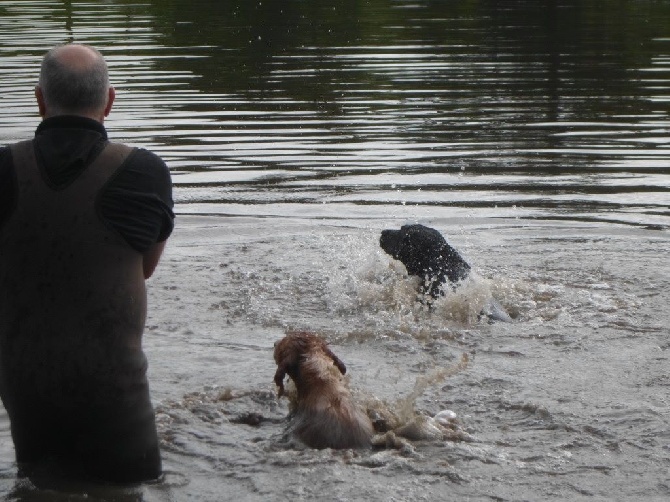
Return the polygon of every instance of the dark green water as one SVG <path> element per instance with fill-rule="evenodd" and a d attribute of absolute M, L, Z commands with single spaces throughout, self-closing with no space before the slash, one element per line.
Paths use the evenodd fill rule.
<path fill-rule="evenodd" d="M 298 202 L 300 215 L 313 213 L 313 204 L 330 203 L 336 217 L 359 214 L 361 204 L 376 214 L 387 214 L 399 204 L 413 204 L 420 215 L 465 207 L 482 216 L 601 218 L 639 225 L 665 225 L 668 185 L 663 176 L 668 166 L 669 34 L 670 6 L 665 2 L 588 2 L 556 0 L 548 2 L 304 1 L 256 2 L 205 1 L 107 2 L 101 5 L 72 2 L 2 2 L 2 104 L 0 137 L 7 142 L 30 134 L 37 122 L 31 94 L 40 55 L 52 44 L 71 40 L 86 41 L 100 47 L 109 59 L 120 100 L 108 124 L 115 137 L 153 148 L 166 157 L 174 170 L 179 211 L 191 213 L 293 213 Z"/>
<path fill-rule="evenodd" d="M 670 1 L 489 0 L 155 1 L 108 0 L 103 2 L 7 0 L 0 2 L 0 143 L 5 144 L 31 136 L 39 121 L 33 95 L 41 55 L 54 44 L 77 40 L 97 46 L 108 60 L 118 99 L 106 124 L 113 139 L 152 149 L 165 158 L 174 174 L 177 228 L 155 278 L 149 283 L 151 307 L 145 339 L 167 470 L 162 485 L 126 490 L 75 487 L 65 496 L 17 482 L 6 416 L 0 422 L 0 493 L 8 500 L 628 500 L 665 500 L 669 494 L 667 291 L 670 286 L 666 255 L 670 220 Z M 463 351 L 472 356 L 467 370 L 446 381 L 430 384 L 415 402 L 416 413 L 433 414 L 447 407 L 455 411 L 476 441 L 415 444 L 413 452 L 390 451 L 344 454 L 277 447 L 287 406 L 273 398 L 271 345 L 288 327 L 318 330 L 351 367 L 352 384 L 371 396 L 391 401 L 407 396 L 436 369 L 453 365 Z M 428 315 L 417 308 L 403 270 L 377 249 L 379 230 L 418 221 L 442 230 L 484 278 Z M 483 325 L 471 317 L 483 292 L 495 294 L 518 319 L 514 325 Z M 248 412 L 267 419 L 258 429 L 234 421 Z M 224 403 L 216 396 L 226 387 L 237 397 Z"/>

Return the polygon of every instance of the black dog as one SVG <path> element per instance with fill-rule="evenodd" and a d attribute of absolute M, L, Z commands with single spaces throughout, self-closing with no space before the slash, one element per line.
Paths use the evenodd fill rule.
<path fill-rule="evenodd" d="M 471 267 L 437 230 L 420 224 L 403 225 L 400 230 L 383 230 L 380 239 L 380 245 L 385 252 L 405 265 L 408 274 L 420 277 L 422 281 L 419 287 L 419 292 L 435 299 L 445 294 L 444 287 L 449 284 L 452 288 L 469 275 Z M 490 320 L 511 321 L 510 317 L 495 299 L 491 298 L 482 311 L 482 315 L 486 315 Z"/>
<path fill-rule="evenodd" d="M 448 282 L 454 284 L 466 278 L 470 271 L 470 266 L 454 248 L 450 246 L 444 238 L 437 230 L 418 224 L 402 226 L 400 230 L 383 230 L 380 239 L 380 245 L 384 251 L 404 264 L 407 270 L 408 274 L 420 277 L 423 281 L 420 287 L 420 292 L 436 298 L 443 295 L 442 287 Z"/>

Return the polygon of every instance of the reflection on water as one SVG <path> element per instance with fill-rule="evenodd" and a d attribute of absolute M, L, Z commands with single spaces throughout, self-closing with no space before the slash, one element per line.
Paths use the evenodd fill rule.
<path fill-rule="evenodd" d="M 300 203 L 303 216 L 348 216 L 370 209 L 371 215 L 398 214 L 419 218 L 456 208 L 470 210 L 470 215 L 545 218 L 598 218 L 640 225 L 667 226 L 668 183 L 663 175 L 670 161 L 670 121 L 667 114 L 670 72 L 669 6 L 655 2 L 619 3 L 603 20 L 597 6 L 574 1 L 498 3 L 483 1 L 457 6 L 441 2 L 326 2 L 311 6 L 304 2 L 171 2 L 116 1 L 94 6 L 76 2 L 2 2 L 0 56 L 2 102 L 0 136 L 4 143 L 30 134 L 37 122 L 32 95 L 40 54 L 54 43 L 79 39 L 104 48 L 120 98 L 108 125 L 115 138 L 150 147 L 166 157 L 175 174 L 177 208 L 180 213 L 296 214 L 291 205 Z"/>
<path fill-rule="evenodd" d="M 667 461 L 667 422 L 663 420 L 667 341 L 657 341 L 670 321 L 653 306 L 667 304 L 663 242 L 670 223 L 670 35 L 670 3 L 650 0 L 606 3 L 579 1 L 299 0 L 108 0 L 104 1 L 6 0 L 0 3 L 0 144 L 31 136 L 39 120 L 33 94 L 41 55 L 54 44 L 74 40 L 98 46 L 108 59 L 118 98 L 107 125 L 113 139 L 148 147 L 164 157 L 173 171 L 178 214 L 183 222 L 150 289 L 156 297 L 148 330 L 161 430 L 170 471 L 164 484 L 146 491 L 114 494 L 115 499 L 174 500 L 185 494 L 204 500 L 220 500 L 221 486 L 266 500 L 280 489 L 295 499 L 322 498 L 319 487 L 333 489 L 332 498 L 356 498 L 342 487 L 366 487 L 369 500 L 409 497 L 432 499 L 449 489 L 469 497 L 566 499 L 594 494 L 611 499 L 611 479 L 638 496 Z M 270 337 L 286 327 L 305 325 L 336 335 L 353 373 L 378 396 L 411 386 L 430 369 L 468 350 L 478 354 L 460 381 L 429 392 L 428 406 L 460 405 L 475 428 L 476 445 L 430 445 L 417 456 L 387 453 L 346 456 L 278 450 L 267 431 L 279 433 L 284 412 L 267 388 L 271 383 Z M 455 327 L 418 309 L 402 270 L 379 258 L 377 231 L 412 219 L 436 224 L 481 266 L 503 272 L 487 285 L 520 312 L 521 323 L 503 327 Z M 11 491 L 15 478 L 7 421 L 0 419 L 0 490 Z M 259 431 L 228 420 L 259 408 L 272 425 Z M 9 500 L 51 500 L 53 496 L 18 482 Z M 228 402 L 219 400 L 221 374 L 247 392 Z M 508 225 L 498 233 L 463 230 L 468 221 L 478 228 Z M 653 495 L 668 494 L 667 481 L 654 480 Z M 323 483 L 313 484 L 314 469 L 331 472 Z M 471 296 L 452 299 L 466 313 Z M 605 374 L 607 394 L 592 384 Z M 242 217 L 210 220 L 208 214 Z"/>

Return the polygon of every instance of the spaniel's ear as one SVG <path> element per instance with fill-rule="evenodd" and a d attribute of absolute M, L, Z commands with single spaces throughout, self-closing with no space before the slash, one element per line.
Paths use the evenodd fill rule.
<path fill-rule="evenodd" d="M 284 387 L 283 382 L 286 374 L 299 364 L 299 354 L 294 340 L 289 340 L 293 343 L 287 344 L 288 340 L 284 339 L 281 341 L 282 347 L 278 354 L 275 351 L 276 360 L 278 367 L 273 380 L 279 389 L 278 396 L 281 397 L 284 393 Z"/>
<path fill-rule="evenodd" d="M 282 397 L 284 394 L 284 384 L 283 382 L 287 372 L 287 365 L 285 361 L 282 361 L 278 366 L 277 370 L 275 374 L 274 381 L 278 388 L 278 397 Z"/>
<path fill-rule="evenodd" d="M 342 375 L 345 375 L 347 370 L 345 365 L 328 347 L 324 347 L 324 350 L 327 355 L 327 356 L 331 358 L 335 366 L 338 368 Z"/>

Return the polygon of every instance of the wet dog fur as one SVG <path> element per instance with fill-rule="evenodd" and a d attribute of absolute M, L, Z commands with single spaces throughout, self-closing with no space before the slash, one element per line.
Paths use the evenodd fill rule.
<path fill-rule="evenodd" d="M 449 245 L 443 236 L 435 229 L 419 224 L 404 225 L 398 230 L 383 230 L 380 239 L 380 245 L 385 252 L 405 265 L 409 275 L 418 276 L 421 280 L 420 293 L 436 298 L 443 294 L 443 287 L 447 284 L 454 284 L 466 278 L 470 272 L 470 266 L 453 247 Z"/>
<path fill-rule="evenodd" d="M 322 338 L 315 334 L 307 332 L 291 332 L 274 344 L 274 359 L 278 366 L 274 380 L 278 388 L 279 397 L 285 394 L 284 379 L 287 374 L 293 381 L 297 390 L 295 405 L 290 415 L 289 429 L 306 445 L 313 448 L 354 448 L 370 446 L 374 431 L 371 421 L 364 411 L 356 406 L 342 377 L 346 372 L 346 366 L 330 349 Z"/>
<path fill-rule="evenodd" d="M 404 264 L 409 275 L 420 277 L 419 293 L 423 296 L 422 301 L 430 307 L 433 300 L 444 295 L 446 287 L 455 288 L 459 282 L 467 278 L 471 271 L 471 267 L 437 230 L 420 224 L 402 225 L 399 230 L 382 230 L 380 238 L 380 246 L 388 254 Z M 490 321 L 512 322 L 512 319 L 501 304 L 491 297 L 483 307 L 480 317 L 486 317 Z"/>

